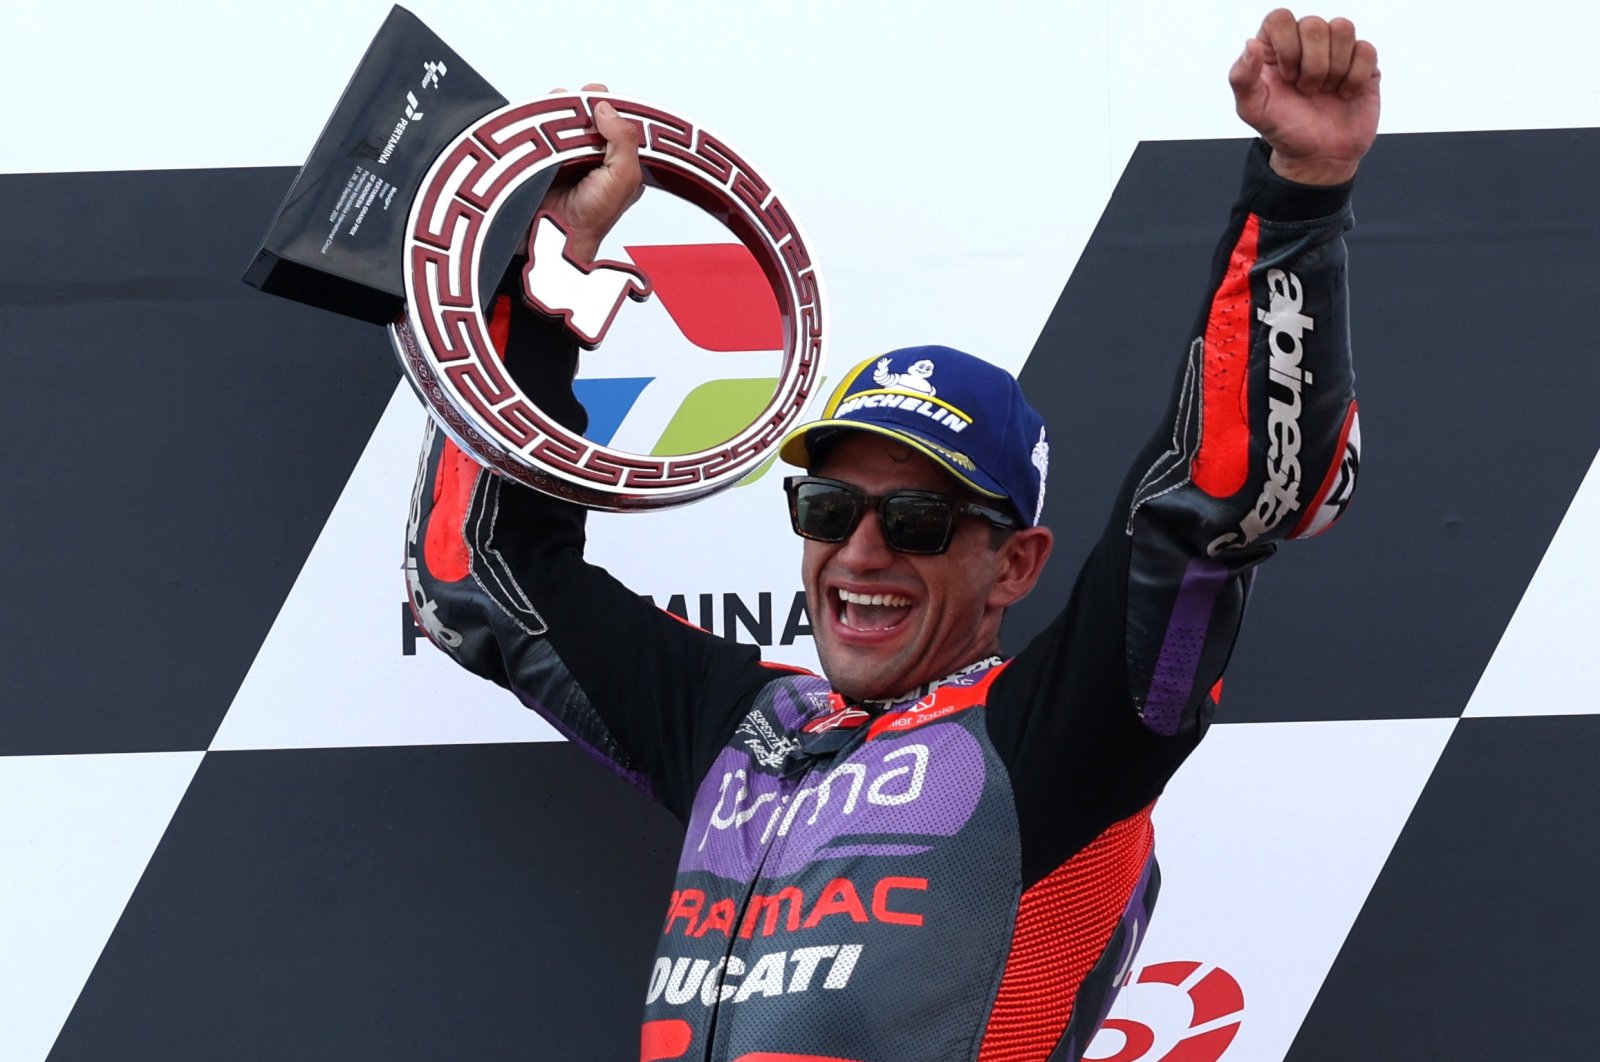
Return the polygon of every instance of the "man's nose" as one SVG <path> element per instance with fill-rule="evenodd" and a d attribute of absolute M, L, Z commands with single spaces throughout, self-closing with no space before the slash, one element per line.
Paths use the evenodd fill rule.
<path fill-rule="evenodd" d="M 879 515 L 875 508 L 868 508 L 839 550 L 838 559 L 852 570 L 859 572 L 885 567 L 892 563 L 894 551 L 889 548 L 884 538 Z"/>

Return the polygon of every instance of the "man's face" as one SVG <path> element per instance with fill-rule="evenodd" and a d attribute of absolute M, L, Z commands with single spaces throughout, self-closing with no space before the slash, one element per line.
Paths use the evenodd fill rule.
<path fill-rule="evenodd" d="M 1010 598 L 995 590 L 1007 551 L 992 548 L 989 523 L 971 516 L 959 516 L 949 549 L 942 555 L 920 555 L 895 552 L 884 543 L 876 511 L 868 511 L 846 541 L 837 544 L 805 540 L 802 572 L 819 657 L 825 673 L 839 692 L 860 699 L 886 698 L 942 677 L 998 649 L 999 621 Z M 930 490 L 965 498 L 951 476 L 926 457 L 890 439 L 866 432 L 851 432 L 831 447 L 811 473 L 849 483 L 874 496 L 898 489 Z"/>

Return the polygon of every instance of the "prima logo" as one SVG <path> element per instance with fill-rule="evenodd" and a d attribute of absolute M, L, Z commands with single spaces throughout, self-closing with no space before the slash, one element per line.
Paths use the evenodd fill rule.
<path fill-rule="evenodd" d="M 838 765 L 815 786 L 798 788 L 793 794 L 780 798 L 776 792 L 764 792 L 751 796 L 748 773 L 742 769 L 723 773 L 717 803 L 713 808 L 697 850 L 703 851 L 713 830 L 743 829 L 766 809 L 769 814 L 762 828 L 760 843 L 765 846 L 773 836 L 785 837 L 794 829 L 808 801 L 812 803 L 810 815 L 799 824 L 803 828 L 815 826 L 835 795 L 841 798 L 840 806 L 829 818 L 848 818 L 862 805 L 897 806 L 912 803 L 922 795 L 931 755 L 928 745 L 910 743 L 884 755 L 876 767 L 889 769 L 873 771 L 867 763 L 849 762 Z M 910 760 L 890 767 L 891 760 Z"/>
<path fill-rule="evenodd" d="M 1299 426 L 1302 388 L 1313 385 L 1312 373 L 1301 369 L 1304 334 L 1314 330 L 1314 319 L 1302 313 L 1303 295 L 1297 276 L 1277 268 L 1268 271 L 1269 307 L 1257 310 L 1257 318 L 1268 326 L 1269 355 L 1266 480 L 1261 492 L 1236 531 L 1223 534 L 1211 543 L 1207 552 L 1214 556 L 1222 550 L 1242 548 L 1275 529 L 1288 515 L 1299 509 L 1303 477 L 1299 456 L 1302 439 Z"/>

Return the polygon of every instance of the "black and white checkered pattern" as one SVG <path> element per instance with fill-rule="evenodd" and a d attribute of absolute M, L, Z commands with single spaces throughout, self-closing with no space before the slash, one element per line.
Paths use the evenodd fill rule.
<path fill-rule="evenodd" d="M 277 168 L 4 175 L 8 253 L 0 264 L 8 588 L 0 753 L 0 1059 L 633 1058 L 644 977 L 676 849 L 673 824 L 518 709 L 427 652 L 404 656 L 398 543 L 420 420 L 379 331 L 250 292 L 237 279 L 293 170 Z M 1595 916 L 1586 902 L 1600 798 L 1590 767 L 1600 746 L 1586 632 L 1600 577 L 1589 550 L 1600 488 L 1585 479 L 1600 444 L 1593 314 L 1597 131 L 1386 136 L 1362 172 L 1352 246 L 1353 309 L 1368 458 L 1351 517 L 1325 539 L 1288 548 L 1262 575 L 1223 700 L 1226 718 L 1171 787 L 1158 817 L 1167 887 L 1140 964 L 1186 960 L 1227 969 L 1244 990 L 1243 1021 L 1224 1062 L 1450 1057 L 1584 1058 Z M 1058 529 L 1058 557 L 1082 555 L 1131 449 L 1152 427 L 1188 330 L 1240 154 L 1237 143 L 1147 143 L 1134 157 L 1022 376 L 1057 439 L 1047 521 Z M 1038 627 L 1072 574 L 1060 563 L 1007 631 L 1013 641 Z M 1160 1026 L 1164 1001 L 1133 985 L 1116 1013 Z"/>

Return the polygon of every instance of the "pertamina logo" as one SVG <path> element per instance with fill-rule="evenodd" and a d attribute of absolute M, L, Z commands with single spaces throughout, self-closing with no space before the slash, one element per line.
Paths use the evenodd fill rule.
<path fill-rule="evenodd" d="M 422 120 L 424 116 L 419 99 L 414 92 L 407 91 L 403 108 L 404 117 L 397 121 L 378 157 L 378 164 L 386 166 L 410 123 Z M 447 66 L 442 62 L 436 61 L 423 64 L 424 73 L 419 86 L 423 89 L 438 87 L 440 77 L 447 73 Z"/>

